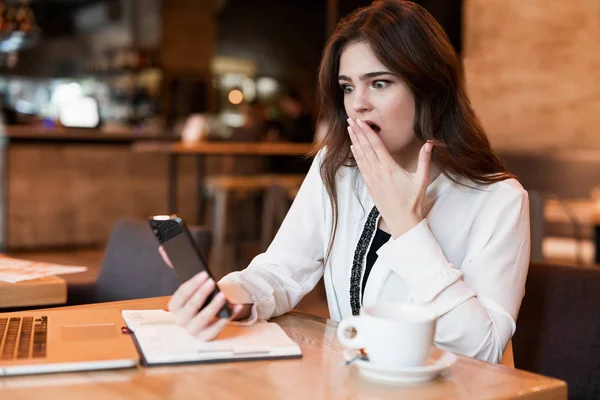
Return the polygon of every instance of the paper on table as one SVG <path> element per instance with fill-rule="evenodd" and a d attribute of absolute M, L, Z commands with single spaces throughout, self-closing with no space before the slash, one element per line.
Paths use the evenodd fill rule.
<path fill-rule="evenodd" d="M 11 257 L 2 257 L 0 260 L 0 281 L 12 283 L 49 276 L 56 275 L 77 273 L 87 271 L 87 267 L 81 266 L 64 266 L 56 264 L 10 258 Z"/>

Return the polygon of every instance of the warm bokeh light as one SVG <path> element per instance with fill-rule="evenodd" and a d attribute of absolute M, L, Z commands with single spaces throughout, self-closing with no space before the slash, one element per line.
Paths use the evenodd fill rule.
<path fill-rule="evenodd" d="M 240 104 L 243 100 L 244 97 L 242 92 L 237 89 L 233 89 L 235 90 L 230 91 L 228 97 L 229 101 L 233 104 L 236 105 Z"/>

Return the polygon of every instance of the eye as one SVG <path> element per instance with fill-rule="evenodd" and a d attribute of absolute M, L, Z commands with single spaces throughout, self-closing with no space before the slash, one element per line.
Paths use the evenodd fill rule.
<path fill-rule="evenodd" d="M 346 94 L 351 93 L 353 91 L 353 87 L 351 85 L 345 84 L 341 84 L 342 91 Z"/>
<path fill-rule="evenodd" d="M 390 84 L 392 82 L 385 80 L 378 80 L 373 82 L 373 87 L 377 89 L 383 89 L 387 88 Z"/>

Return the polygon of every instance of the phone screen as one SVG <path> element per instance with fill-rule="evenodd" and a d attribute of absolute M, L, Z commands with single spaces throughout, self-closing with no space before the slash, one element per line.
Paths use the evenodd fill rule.
<path fill-rule="evenodd" d="M 201 257 L 192 240 L 185 232 L 182 232 L 162 243 L 162 245 L 181 281 L 184 282 L 190 279 L 198 273 L 206 270 L 210 275 L 203 257 Z"/>
<path fill-rule="evenodd" d="M 163 247 L 172 264 L 175 271 L 182 282 L 187 281 L 200 272 L 206 271 L 212 279 L 213 277 L 204 258 L 196 246 L 183 221 L 178 217 L 173 215 L 168 217 L 168 219 L 164 216 L 151 217 L 150 224 L 154 233 Z M 219 313 L 218 316 L 222 318 L 229 318 L 231 315 L 231 309 L 227 303 Z M 207 298 L 205 305 L 209 303 L 212 299 L 219 291 L 218 286 Z"/>

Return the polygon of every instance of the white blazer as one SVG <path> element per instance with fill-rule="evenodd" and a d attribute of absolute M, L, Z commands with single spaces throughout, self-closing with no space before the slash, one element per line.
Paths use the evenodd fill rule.
<path fill-rule="evenodd" d="M 409 302 L 429 305 L 439 316 L 434 340 L 437 347 L 491 362 L 500 362 L 504 350 L 515 331 L 517 316 L 523 296 L 530 255 L 529 210 L 527 193 L 517 181 L 512 179 L 484 186 L 461 179 L 468 187 L 457 184 L 442 174 L 428 186 L 426 209 L 430 209 L 424 220 L 399 238 L 391 239 L 378 250 L 378 257 L 367 280 L 362 305 L 383 301 Z M 336 238 L 327 265 L 323 264 L 331 233 L 332 219 L 330 202 L 320 175 L 320 166 L 324 155 L 322 150 L 316 157 L 280 229 L 266 252 L 257 256 L 245 270 L 229 274 L 218 283 L 231 302 L 254 303 L 251 320 L 264 320 L 287 313 L 314 287 L 323 275 L 331 318 L 338 321 L 352 314 L 350 290 L 352 285 L 360 285 L 363 278 L 351 280 L 355 251 L 369 214 L 374 205 L 356 168 L 344 167 L 339 171 L 337 181 L 339 216 Z M 364 273 L 365 251 L 361 269 Z"/>

